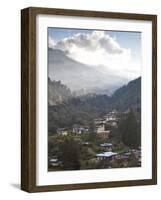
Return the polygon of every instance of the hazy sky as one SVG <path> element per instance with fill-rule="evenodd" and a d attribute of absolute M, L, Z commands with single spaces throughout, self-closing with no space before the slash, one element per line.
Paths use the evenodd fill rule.
<path fill-rule="evenodd" d="M 67 55 L 71 58 L 82 63 L 90 65 L 90 66 L 101 70 L 103 69 L 104 73 L 109 72 L 112 74 L 116 74 L 124 78 L 131 80 L 141 76 L 141 33 L 137 32 L 106 31 L 102 30 L 69 29 L 61 28 L 48 28 L 48 38 L 49 44 L 48 42 L 49 47 L 56 49 L 60 49 L 66 52 Z"/>

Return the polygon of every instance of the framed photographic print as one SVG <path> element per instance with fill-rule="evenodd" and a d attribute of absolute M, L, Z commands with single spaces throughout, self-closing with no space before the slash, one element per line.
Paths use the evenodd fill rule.
<path fill-rule="evenodd" d="M 30 7 L 21 11 L 21 94 L 21 108 L 22 112 L 21 123 L 21 189 L 30 192 L 84 189 L 144 185 L 153 185 L 157 183 L 157 64 L 157 16 L 141 14 L 70 10 L 47 8 L 34 8 Z"/>

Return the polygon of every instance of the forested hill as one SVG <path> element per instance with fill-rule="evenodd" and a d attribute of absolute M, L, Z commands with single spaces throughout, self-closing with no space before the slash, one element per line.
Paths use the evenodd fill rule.
<path fill-rule="evenodd" d="M 117 109 L 119 111 L 125 111 L 130 107 L 134 108 L 134 109 L 138 114 L 138 116 L 140 116 L 141 104 L 141 77 L 130 82 L 125 86 L 122 87 L 115 91 L 115 93 L 110 97 L 106 95 L 87 95 L 75 98 L 69 98 L 71 94 L 70 89 L 67 93 L 67 100 L 63 102 L 63 101 L 56 105 L 50 106 L 52 104 L 49 104 L 48 114 L 49 126 L 49 131 L 53 132 L 58 128 L 69 127 L 76 123 L 84 125 L 87 124 L 93 119 L 97 117 L 101 116 L 105 114 L 113 109 Z"/>
<path fill-rule="evenodd" d="M 121 111 L 125 111 L 127 108 L 132 107 L 135 109 L 140 109 L 141 107 L 141 77 L 138 78 L 130 82 L 126 85 L 125 85 L 117 90 L 115 92 L 112 96 L 112 106 L 117 109 Z"/>

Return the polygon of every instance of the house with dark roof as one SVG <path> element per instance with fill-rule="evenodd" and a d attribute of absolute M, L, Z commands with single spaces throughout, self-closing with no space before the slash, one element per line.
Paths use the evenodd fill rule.
<path fill-rule="evenodd" d="M 105 150 L 108 151 L 112 151 L 112 148 L 113 144 L 111 143 L 103 143 L 99 145 Z"/>

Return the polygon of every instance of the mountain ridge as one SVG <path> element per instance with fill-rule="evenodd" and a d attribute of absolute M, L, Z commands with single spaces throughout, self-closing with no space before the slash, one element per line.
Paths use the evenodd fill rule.
<path fill-rule="evenodd" d="M 111 74 L 111 73 L 108 69 L 108 67 L 102 66 L 95 66 L 84 64 L 73 59 L 68 56 L 67 53 L 59 49 L 55 49 L 49 48 L 48 53 L 48 54 L 49 76 L 51 80 L 62 80 L 62 83 L 68 86 L 72 92 L 84 89 L 88 92 L 86 93 L 92 92 L 99 93 L 97 92 L 106 89 L 106 94 L 110 94 L 121 85 L 122 85 L 128 82 L 128 79 Z M 88 58 L 91 59 L 93 58 Z"/>

